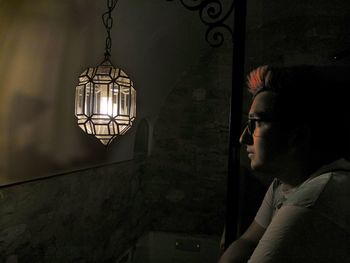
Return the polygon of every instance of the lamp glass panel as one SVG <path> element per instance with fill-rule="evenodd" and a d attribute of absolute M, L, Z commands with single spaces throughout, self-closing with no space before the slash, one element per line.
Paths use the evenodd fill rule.
<path fill-rule="evenodd" d="M 129 87 L 121 86 L 120 87 L 120 99 L 119 104 L 120 102 L 120 114 L 123 115 L 128 115 L 129 113 L 129 109 L 130 89 Z"/>
<path fill-rule="evenodd" d="M 136 116 L 136 92 L 134 88 L 132 86 L 131 89 L 131 103 L 130 114 L 130 118 L 135 118 Z"/>
<path fill-rule="evenodd" d="M 94 125 L 95 127 L 96 134 L 103 135 L 109 135 L 110 133 L 109 134 L 108 126 L 106 125 L 95 125 L 97 124 Z"/>
<path fill-rule="evenodd" d="M 84 100 L 84 95 L 85 85 L 80 85 L 76 87 L 75 107 L 75 111 L 76 115 L 81 114 L 83 114 Z"/>
<path fill-rule="evenodd" d="M 91 113 L 92 99 L 92 83 L 90 82 L 85 85 L 85 100 L 84 111 L 86 116 L 91 116 L 92 112 Z"/>
<path fill-rule="evenodd" d="M 104 84 L 95 84 L 94 87 L 94 99 L 93 104 L 94 102 L 94 108 L 93 113 L 101 115 L 106 114 L 106 115 L 110 113 L 111 115 L 112 107 L 111 98 L 108 97 L 108 85 Z"/>
<path fill-rule="evenodd" d="M 118 99 L 119 89 L 117 84 L 115 83 L 111 83 L 110 86 L 110 92 L 112 99 L 111 97 L 112 109 L 112 114 L 111 114 L 113 117 L 118 115 Z"/>

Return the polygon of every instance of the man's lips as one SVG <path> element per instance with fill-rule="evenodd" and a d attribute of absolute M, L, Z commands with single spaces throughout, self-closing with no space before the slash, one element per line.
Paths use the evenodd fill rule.
<path fill-rule="evenodd" d="M 255 153 L 252 151 L 254 150 L 252 150 L 248 148 L 246 150 L 247 154 Z"/>
<path fill-rule="evenodd" d="M 254 154 L 254 152 L 252 150 L 248 149 L 247 148 L 247 152 L 248 158 L 251 158 Z"/>

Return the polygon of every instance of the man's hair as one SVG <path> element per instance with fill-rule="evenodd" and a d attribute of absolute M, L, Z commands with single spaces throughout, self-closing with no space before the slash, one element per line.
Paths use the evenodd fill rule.
<path fill-rule="evenodd" d="M 255 69 L 248 74 L 247 82 L 248 90 L 253 96 L 253 98 L 261 92 L 266 91 L 274 92 L 277 96 L 277 100 L 276 109 L 281 123 L 287 128 L 291 130 L 296 127 L 308 127 L 312 134 L 311 145 L 317 150 L 329 153 L 336 158 L 343 157 L 350 152 L 349 136 L 350 137 L 348 125 L 350 117 L 349 115 L 350 101 L 346 95 L 349 81 L 350 69 L 346 67 L 302 65 L 287 67 L 276 67 L 265 65 Z"/>
<path fill-rule="evenodd" d="M 250 72 L 247 78 L 247 84 L 249 92 L 255 96 L 259 91 L 266 88 L 267 87 L 271 88 L 272 72 L 276 70 L 271 70 L 271 67 L 267 65 L 264 65 L 257 68 Z"/>

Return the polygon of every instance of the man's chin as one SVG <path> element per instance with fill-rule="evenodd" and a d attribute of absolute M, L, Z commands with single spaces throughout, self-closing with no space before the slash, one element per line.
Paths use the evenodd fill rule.
<path fill-rule="evenodd" d="M 254 172 L 259 172 L 261 169 L 262 168 L 261 165 L 253 160 L 251 160 L 250 165 L 251 170 Z"/>

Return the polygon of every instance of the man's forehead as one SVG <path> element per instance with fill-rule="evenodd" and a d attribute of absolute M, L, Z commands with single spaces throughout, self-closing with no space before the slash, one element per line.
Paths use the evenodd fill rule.
<path fill-rule="evenodd" d="M 274 112 L 270 111 L 251 111 L 250 113 L 249 111 L 248 117 L 251 118 L 262 118 L 267 119 L 265 118 L 270 118 L 276 115 Z"/>
<path fill-rule="evenodd" d="M 249 112 L 249 117 L 253 117 L 270 118 L 277 115 L 276 108 L 276 94 L 272 92 L 266 91 L 264 91 L 257 95 L 254 99 Z"/>

